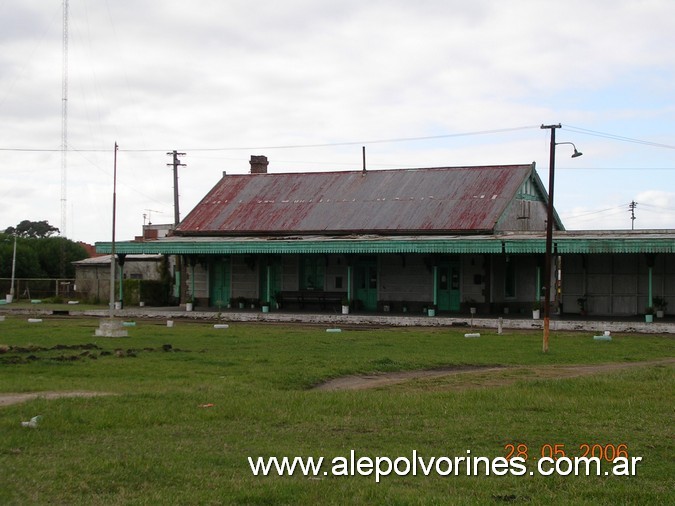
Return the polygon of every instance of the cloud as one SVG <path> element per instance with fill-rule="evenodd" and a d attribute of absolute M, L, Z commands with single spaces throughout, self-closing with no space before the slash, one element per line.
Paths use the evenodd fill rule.
<path fill-rule="evenodd" d="M 222 171 L 246 173 L 250 154 L 268 154 L 271 171 L 359 169 L 360 145 L 303 149 L 194 151 L 198 148 L 255 148 L 429 136 L 531 126 L 530 130 L 422 141 L 372 144 L 366 148 L 372 168 L 536 162 L 541 173 L 548 167 L 548 137 L 536 125 L 556 122 L 668 144 L 673 137 L 671 85 L 675 71 L 675 36 L 669 25 L 675 14 L 675 3 L 665 0 L 646 2 L 600 0 L 559 2 L 535 0 L 494 1 L 426 0 L 355 1 L 263 0 L 258 2 L 202 0 L 188 4 L 175 0 L 99 2 L 70 1 L 68 205 L 78 235 L 92 242 L 99 239 L 110 214 L 113 142 L 119 142 L 120 238 L 138 235 L 144 209 L 168 209 L 167 221 L 171 221 L 172 182 L 166 150 L 188 150 L 180 177 L 182 215 L 186 214 L 219 178 Z M 0 36 L 0 147 L 59 148 L 61 132 L 61 43 L 60 4 L 47 9 L 40 0 L 0 4 L 0 15 L 8 28 Z M 657 183 L 631 171 L 609 172 L 616 168 L 672 167 L 672 151 L 562 130 L 559 138 L 575 142 L 586 155 L 572 166 L 562 148 L 558 156 L 560 186 L 556 188 L 556 204 L 562 215 L 623 205 L 644 192 L 675 183 L 665 170 Z M 28 211 L 59 226 L 60 153 L 3 152 L 11 174 L 0 174 L 9 223 L 18 223 Z M 17 174 L 31 173 L 35 187 L 29 201 Z M 587 171 L 568 172 L 569 167 L 587 167 Z M 23 191 L 4 191 L 9 185 Z"/>

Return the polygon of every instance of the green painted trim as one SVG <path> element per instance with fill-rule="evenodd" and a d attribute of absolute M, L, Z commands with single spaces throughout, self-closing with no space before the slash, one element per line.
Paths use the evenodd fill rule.
<path fill-rule="evenodd" d="M 675 253 L 675 242 L 672 238 L 668 239 L 639 239 L 615 239 L 579 240 L 567 239 L 559 241 L 555 241 L 558 253 Z"/>
<path fill-rule="evenodd" d="M 440 238 L 408 239 L 386 238 L 378 240 L 336 239 L 312 240 L 274 239 L 173 241 L 169 240 L 138 242 L 119 242 L 115 244 L 116 252 L 123 254 L 154 254 L 177 255 L 202 254 L 211 255 L 220 254 L 388 254 L 409 253 L 432 254 L 454 254 L 509 253 L 545 253 L 545 238 L 512 238 L 497 236 L 493 238 Z M 609 253 L 675 253 L 675 241 L 670 237 L 650 238 L 610 238 L 606 237 L 590 238 L 554 237 L 553 246 L 556 254 Z M 111 253 L 111 242 L 96 243 L 96 250 L 100 253 Z"/>
<path fill-rule="evenodd" d="M 544 186 L 542 181 L 535 169 L 535 165 L 533 161 L 532 167 L 532 171 L 531 176 L 533 178 L 533 182 L 541 198 L 540 202 L 543 202 L 547 207 L 549 196 L 547 191 Z M 553 217 L 555 225 L 555 229 L 563 231 L 566 230 L 554 206 L 553 213 Z M 548 168 L 545 173 L 548 175 Z"/>
<path fill-rule="evenodd" d="M 175 282 L 173 288 L 173 295 L 175 298 L 179 298 L 180 296 L 181 277 L 181 273 L 179 269 L 176 269 L 175 276 Z"/>
<path fill-rule="evenodd" d="M 229 241 L 197 241 L 193 242 L 181 241 L 117 242 L 115 246 L 117 252 L 129 254 L 165 254 L 169 255 L 184 254 L 267 254 L 332 253 L 336 254 L 419 253 L 457 254 L 462 253 L 499 253 L 503 250 L 501 241 L 492 239 L 478 239 L 446 240 L 429 238 L 424 240 L 367 240 L 363 241 L 353 240 L 318 241 L 306 240 L 273 240 Z M 110 253 L 111 243 L 96 244 L 97 253 Z"/>
<path fill-rule="evenodd" d="M 675 253 L 675 242 L 671 239 L 650 239 L 652 240 L 620 238 L 612 239 L 601 238 L 597 239 L 574 239 L 570 238 L 558 239 L 554 237 L 553 244 L 554 251 L 558 254 L 585 254 L 618 253 L 624 254 L 633 253 Z M 545 253 L 545 239 L 516 239 L 504 241 L 504 253 Z"/>
<path fill-rule="evenodd" d="M 509 254 L 526 253 L 545 253 L 545 239 L 526 239 L 524 240 L 508 240 L 504 241 L 504 252 Z"/>
<path fill-rule="evenodd" d="M 513 202 L 517 202 L 522 200 L 524 201 L 537 202 L 541 202 L 545 204 L 542 199 L 535 195 L 531 195 L 523 193 L 519 193 L 516 198 Z"/>

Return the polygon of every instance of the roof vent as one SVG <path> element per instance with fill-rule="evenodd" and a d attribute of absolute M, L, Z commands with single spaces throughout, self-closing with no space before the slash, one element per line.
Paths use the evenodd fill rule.
<path fill-rule="evenodd" d="M 252 155 L 249 162 L 251 167 L 250 172 L 252 174 L 267 174 L 267 167 L 269 163 L 267 157 L 261 155 L 255 156 L 257 155 Z"/>

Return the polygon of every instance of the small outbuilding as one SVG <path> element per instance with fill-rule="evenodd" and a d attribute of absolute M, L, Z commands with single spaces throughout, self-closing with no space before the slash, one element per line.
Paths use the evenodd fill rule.
<path fill-rule="evenodd" d="M 73 262 L 75 269 L 75 281 L 76 293 L 85 300 L 98 301 L 105 301 L 109 300 L 110 284 L 111 258 L 109 254 Z M 158 254 L 133 254 L 122 256 L 124 268 L 121 280 L 135 281 L 127 284 L 134 286 L 134 291 L 127 294 L 127 299 L 131 298 L 130 302 L 137 304 L 141 302 L 142 292 L 139 293 L 143 282 L 157 282 L 161 280 L 162 264 L 165 259 L 164 255 Z M 116 259 L 119 266 L 120 257 Z M 119 278 L 115 281 L 119 283 Z"/>

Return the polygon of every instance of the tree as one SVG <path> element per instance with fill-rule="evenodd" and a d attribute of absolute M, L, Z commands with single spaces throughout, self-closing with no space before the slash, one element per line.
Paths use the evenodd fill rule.
<path fill-rule="evenodd" d="M 24 220 L 15 227 L 8 227 L 5 231 L 6 234 L 14 235 L 25 238 L 46 238 L 60 232 L 58 228 L 50 225 L 47 220 L 44 220 L 35 222 L 28 220 Z"/>
<path fill-rule="evenodd" d="M 42 239 L 32 239 L 28 241 L 38 256 L 41 269 L 46 277 L 52 278 L 56 278 L 64 276 L 71 278 L 75 276 L 75 269 L 71 262 L 81 260 L 89 256 L 85 249 L 79 244 L 62 237 L 47 237 Z M 65 272 L 61 272 L 62 264 L 61 256 L 64 256 L 65 266 Z"/>
<path fill-rule="evenodd" d="M 88 257 L 88 253 L 81 245 L 62 237 L 47 237 L 43 238 L 19 238 L 17 244 L 16 267 L 16 278 L 57 278 L 62 277 L 61 270 L 61 258 L 64 254 L 65 264 L 65 277 L 72 278 L 75 272 L 72 262 L 83 259 Z M 10 277 L 12 261 L 14 236 L 0 233 L 0 277 Z"/>
<path fill-rule="evenodd" d="M 42 277 L 42 272 L 38 256 L 36 252 L 26 244 L 26 240 L 20 239 L 17 243 L 16 265 L 15 276 L 19 278 Z M 14 237 L 0 233 L 0 277 L 5 278 L 10 278 L 12 270 L 13 252 Z"/>

